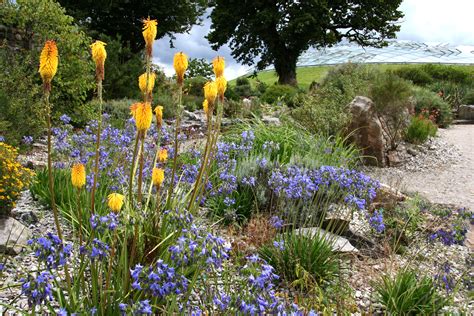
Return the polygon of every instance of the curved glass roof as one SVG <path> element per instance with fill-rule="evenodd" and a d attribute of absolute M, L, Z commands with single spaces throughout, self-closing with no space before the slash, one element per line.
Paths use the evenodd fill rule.
<path fill-rule="evenodd" d="M 408 41 L 390 41 L 388 46 L 382 48 L 366 47 L 365 48 L 354 44 L 341 44 L 328 48 L 318 50 L 313 48 L 307 51 L 301 55 L 296 66 L 308 66 L 338 64 L 349 62 L 362 63 L 435 63 L 458 64 L 474 64 L 474 46 L 455 46 L 444 43 L 423 43 Z"/>

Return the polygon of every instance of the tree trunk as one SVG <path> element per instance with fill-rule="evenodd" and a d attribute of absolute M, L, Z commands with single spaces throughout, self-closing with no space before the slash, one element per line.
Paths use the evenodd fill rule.
<path fill-rule="evenodd" d="M 296 59 L 290 58 L 286 58 L 283 60 L 279 60 L 275 62 L 275 69 L 277 73 L 279 78 L 278 83 L 284 85 L 286 85 L 297 86 L 296 69 Z"/>

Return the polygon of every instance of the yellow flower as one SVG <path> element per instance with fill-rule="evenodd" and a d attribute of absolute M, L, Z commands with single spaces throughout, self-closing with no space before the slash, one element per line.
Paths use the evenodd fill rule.
<path fill-rule="evenodd" d="M 159 162 L 163 162 L 162 163 L 166 162 L 167 158 L 168 158 L 168 154 L 167 149 L 163 148 L 159 150 L 158 154 L 158 158 Z"/>
<path fill-rule="evenodd" d="M 147 19 L 143 20 L 143 32 L 142 32 L 146 45 L 146 51 L 148 56 L 151 57 L 152 55 L 152 46 L 157 34 L 157 22 L 156 20 L 152 20 L 151 21 L 149 17 Z"/>
<path fill-rule="evenodd" d="M 105 43 L 101 41 L 97 40 L 92 44 L 90 45 L 92 53 L 92 58 L 96 65 L 96 75 L 97 79 L 102 80 L 104 80 L 104 66 L 107 55 L 105 48 L 106 43 Z"/>
<path fill-rule="evenodd" d="M 139 77 L 139 87 L 143 94 L 148 93 L 148 94 L 152 92 L 155 83 L 156 77 L 155 72 L 154 74 L 153 72 L 149 74 L 148 79 L 148 85 L 147 87 L 147 82 L 146 77 L 147 79 L 147 74 L 145 73 L 140 76 Z"/>
<path fill-rule="evenodd" d="M 54 40 L 46 41 L 41 53 L 40 57 L 40 61 L 39 72 L 44 84 L 45 90 L 50 91 L 51 86 L 50 85 L 52 79 L 55 75 L 57 71 L 58 65 L 58 52 L 56 44 Z"/>
<path fill-rule="evenodd" d="M 108 206 L 113 212 L 117 212 L 120 211 L 123 205 L 124 200 L 124 196 L 122 194 L 116 193 L 112 193 L 108 195 Z"/>
<path fill-rule="evenodd" d="M 154 110 L 156 118 L 158 128 L 161 128 L 162 124 L 163 110 L 163 106 L 156 106 Z"/>
<path fill-rule="evenodd" d="M 162 184 L 164 180 L 164 170 L 159 168 L 153 168 L 152 175 L 152 179 L 153 183 L 155 186 L 160 187 Z"/>
<path fill-rule="evenodd" d="M 79 189 L 83 187 L 85 185 L 86 181 L 86 172 L 85 167 L 83 164 L 79 163 L 75 163 L 72 167 L 71 172 L 71 181 L 73 186 Z"/>
<path fill-rule="evenodd" d="M 226 90 L 227 86 L 227 81 L 224 76 L 221 76 L 216 79 L 216 81 L 217 89 L 219 97 L 222 99 L 224 98 L 224 94 Z"/>
<path fill-rule="evenodd" d="M 137 103 L 131 106 L 131 108 L 133 117 L 134 117 L 136 126 L 138 131 L 144 131 L 150 128 L 152 120 L 152 115 L 153 117 L 151 105 L 150 103 Z"/>
<path fill-rule="evenodd" d="M 216 78 L 223 76 L 225 65 L 225 61 L 223 57 L 219 56 L 217 56 L 213 61 L 213 68 Z"/>
<path fill-rule="evenodd" d="M 215 82 L 213 81 L 208 81 L 204 86 L 204 94 L 205 98 L 208 102 L 208 104 L 212 107 L 217 96 L 217 86 Z"/>
<path fill-rule="evenodd" d="M 203 102 L 203 110 L 207 117 L 209 114 L 209 108 L 208 104 L 209 105 L 207 100 L 206 98 Z"/>
<path fill-rule="evenodd" d="M 184 74 L 188 66 L 188 61 L 187 57 L 183 52 L 179 52 L 174 55 L 173 65 L 176 73 L 177 79 L 178 84 L 182 84 L 184 79 Z"/>

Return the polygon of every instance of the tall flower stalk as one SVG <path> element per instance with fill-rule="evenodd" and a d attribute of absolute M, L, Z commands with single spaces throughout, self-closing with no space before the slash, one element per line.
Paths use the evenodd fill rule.
<path fill-rule="evenodd" d="M 99 169 L 100 143 L 101 133 L 102 115 L 103 99 L 102 95 L 103 89 L 102 83 L 104 79 L 104 75 L 105 71 L 104 69 L 105 61 L 107 54 L 105 48 L 105 43 L 97 40 L 91 45 L 92 57 L 96 65 L 97 94 L 99 102 L 99 112 L 97 129 L 96 140 L 95 160 L 94 165 L 93 183 L 91 191 L 91 213 L 94 214 L 95 208 L 95 194 Z"/>
<path fill-rule="evenodd" d="M 175 127 L 173 161 L 173 165 L 172 174 L 170 180 L 170 184 L 168 192 L 167 204 L 169 205 L 173 191 L 174 191 L 176 168 L 177 170 L 177 162 L 179 147 L 179 143 L 180 121 L 183 109 L 182 104 L 183 85 L 184 81 L 184 75 L 187 69 L 188 65 L 188 60 L 187 56 L 183 52 L 179 52 L 174 55 L 173 65 L 176 73 L 178 88 L 178 103 L 177 107 L 178 109 L 175 122 Z"/>

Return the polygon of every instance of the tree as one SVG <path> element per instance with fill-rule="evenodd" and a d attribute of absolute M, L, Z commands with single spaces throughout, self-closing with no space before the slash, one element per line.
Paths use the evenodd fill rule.
<path fill-rule="evenodd" d="M 60 4 L 65 7 L 68 14 L 73 16 L 80 24 L 95 32 L 90 34 L 92 36 L 102 33 L 115 38 L 121 38 L 125 46 L 129 46 L 133 53 L 137 53 L 145 46 L 141 35 L 142 29 L 142 19 L 148 17 L 158 20 L 158 30 L 157 39 L 169 34 L 173 40 L 173 33 L 181 33 L 189 31 L 192 26 L 197 23 L 207 7 L 207 0 L 190 0 L 186 1 L 164 0 L 157 1 L 153 0 L 118 0 L 114 1 L 106 0 L 59 0 Z"/>
<path fill-rule="evenodd" d="M 190 58 L 189 63 L 189 65 L 187 71 L 187 76 L 190 78 L 199 77 L 203 77 L 207 79 L 211 78 L 213 74 L 213 68 L 211 64 L 204 59 L 200 58 Z"/>
<path fill-rule="evenodd" d="M 296 63 L 300 55 L 310 47 L 328 47 L 336 44 L 345 39 L 363 46 L 381 46 L 385 45 L 384 39 L 394 38 L 401 26 L 394 24 L 404 15 L 397 9 L 403 0 L 306 0 L 302 1 L 286 0 L 215 0 L 211 17 L 212 21 L 211 30 L 208 39 L 215 50 L 229 42 L 233 57 L 244 64 L 253 65 L 258 58 L 257 69 L 261 70 L 270 65 L 274 65 L 280 84 L 296 84 Z"/>

